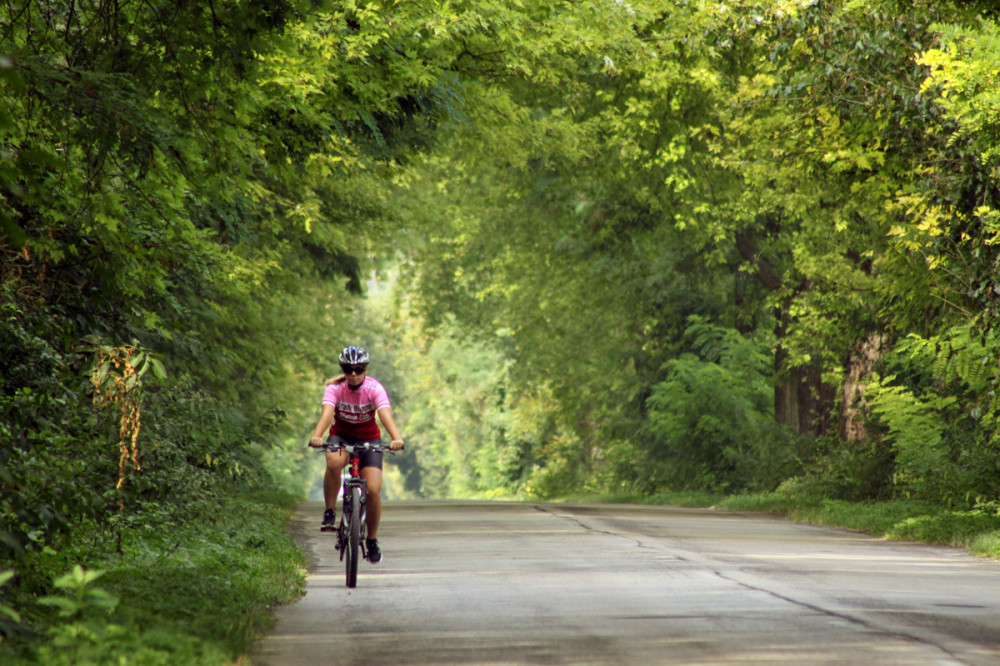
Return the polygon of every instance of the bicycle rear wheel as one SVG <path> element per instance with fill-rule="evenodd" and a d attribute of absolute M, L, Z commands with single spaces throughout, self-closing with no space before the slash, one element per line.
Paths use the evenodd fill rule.
<path fill-rule="evenodd" d="M 350 588 L 356 587 L 357 579 L 361 521 L 360 517 L 361 489 L 355 486 L 350 488 L 351 498 L 349 536 L 346 551 L 346 585 Z"/>

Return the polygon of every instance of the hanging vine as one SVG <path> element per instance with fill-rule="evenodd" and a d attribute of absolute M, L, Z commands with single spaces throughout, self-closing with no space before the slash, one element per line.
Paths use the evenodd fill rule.
<path fill-rule="evenodd" d="M 162 364 L 135 344 L 116 346 L 92 343 L 91 348 L 94 354 L 94 364 L 91 371 L 91 381 L 94 387 L 93 405 L 104 407 L 117 404 L 119 412 L 119 470 L 116 488 L 120 490 L 134 471 L 141 470 L 138 443 L 138 436 L 141 429 L 142 376 L 151 368 L 157 376 L 165 376 Z"/>

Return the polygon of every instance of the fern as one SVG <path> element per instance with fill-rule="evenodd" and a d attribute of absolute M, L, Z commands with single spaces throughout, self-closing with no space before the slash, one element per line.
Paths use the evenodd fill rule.
<path fill-rule="evenodd" d="M 982 395 L 991 391 L 997 381 L 997 368 L 994 361 L 998 347 L 995 333 L 991 332 L 985 337 L 975 338 L 971 323 L 945 331 L 945 335 L 926 338 L 911 334 L 897 344 L 895 351 L 913 362 L 926 367 L 939 382 L 946 385 L 961 384 L 973 392 Z"/>
<path fill-rule="evenodd" d="M 896 453 L 896 481 L 900 486 L 913 488 L 924 492 L 933 490 L 948 467 L 943 438 L 947 425 L 940 411 L 955 402 L 954 396 L 936 397 L 929 401 L 922 400 L 907 388 L 890 384 L 897 378 L 890 376 L 883 379 L 877 377 L 867 386 L 866 395 L 871 410 L 888 426 L 889 433 L 886 438 L 891 444 Z"/>
<path fill-rule="evenodd" d="M 692 316 L 684 339 L 696 353 L 684 353 L 664 364 L 667 377 L 656 385 L 647 402 L 650 431 L 658 442 L 650 451 L 658 474 L 671 488 L 726 489 L 771 489 L 786 476 L 795 463 L 793 450 L 788 446 L 788 435 L 773 419 L 773 388 L 770 382 L 767 347 L 763 342 L 745 337 L 735 330 L 715 325 Z"/>
<path fill-rule="evenodd" d="M 981 471 L 994 469 L 1000 456 L 996 447 L 998 411 L 996 386 L 1000 378 L 995 360 L 999 346 L 994 332 L 979 336 L 969 324 L 947 330 L 942 335 L 928 338 L 911 334 L 896 345 L 886 362 L 896 373 L 873 379 L 866 389 L 866 400 L 871 412 L 887 429 L 886 439 L 895 454 L 895 484 L 904 494 L 950 504 L 963 503 L 959 488 L 974 494 L 996 493 L 998 484 Z"/>

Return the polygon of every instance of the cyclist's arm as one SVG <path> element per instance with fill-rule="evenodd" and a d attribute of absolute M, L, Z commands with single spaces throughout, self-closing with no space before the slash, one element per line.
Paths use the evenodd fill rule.
<path fill-rule="evenodd" d="M 335 415 L 335 406 L 330 404 L 323 404 L 320 418 L 312 434 L 309 445 L 313 447 L 318 447 L 322 446 L 325 440 L 325 435 L 328 431 Z"/>
<path fill-rule="evenodd" d="M 404 442 L 392 415 L 391 408 L 387 406 L 378 409 L 377 412 L 379 419 L 388 432 L 391 438 L 390 450 L 398 450 L 403 448 Z"/>

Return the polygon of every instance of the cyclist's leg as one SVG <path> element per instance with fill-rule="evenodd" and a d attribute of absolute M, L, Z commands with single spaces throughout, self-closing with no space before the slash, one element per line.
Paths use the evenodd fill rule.
<path fill-rule="evenodd" d="M 366 510 L 367 514 L 366 521 L 368 539 L 376 539 L 381 515 L 381 499 L 380 494 L 382 482 L 382 467 L 368 466 L 361 468 L 360 473 L 361 477 L 366 480 L 367 488 Z"/>
<path fill-rule="evenodd" d="M 341 485 L 341 478 L 343 470 L 347 464 L 348 460 L 348 454 L 344 451 L 338 451 L 334 452 L 326 451 L 326 460 L 327 464 L 323 484 L 325 504 L 327 509 L 335 509 L 337 499 Z"/>

